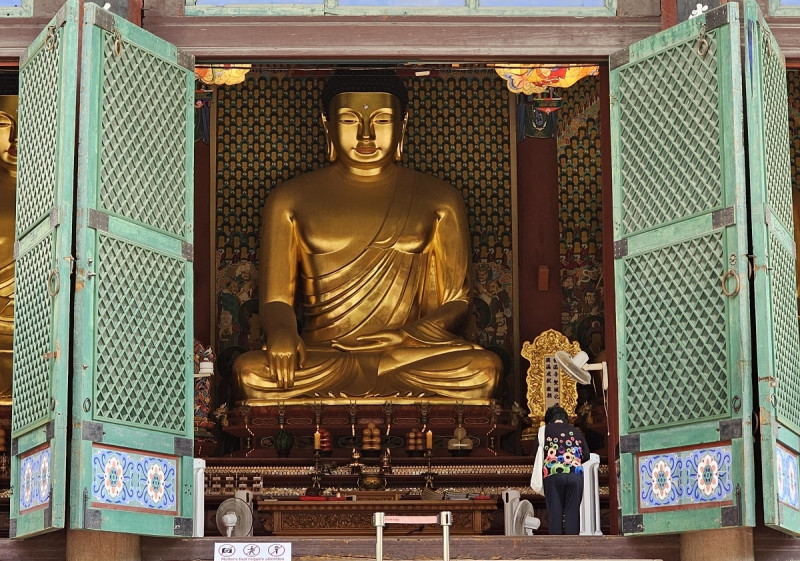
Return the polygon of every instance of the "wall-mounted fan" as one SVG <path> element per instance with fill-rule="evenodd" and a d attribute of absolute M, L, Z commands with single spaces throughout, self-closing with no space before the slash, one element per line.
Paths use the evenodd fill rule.
<path fill-rule="evenodd" d="M 535 517 L 532 504 L 527 500 L 520 500 L 521 495 L 518 491 L 507 489 L 502 494 L 504 509 L 505 535 L 533 535 L 534 531 L 539 528 L 540 524 L 539 518 Z"/>
<path fill-rule="evenodd" d="M 555 358 L 557 363 L 566 373 L 580 384 L 591 384 L 591 375 L 589 371 L 602 370 L 603 390 L 607 390 L 608 383 L 607 366 L 605 362 L 588 364 L 588 354 L 583 351 L 578 352 L 574 357 L 565 351 L 556 351 Z"/>
<path fill-rule="evenodd" d="M 217 527 L 222 535 L 228 537 L 244 537 L 252 535 L 253 525 L 253 515 L 251 507 L 244 499 L 234 497 L 227 499 L 221 503 L 217 510 L 216 517 Z"/>

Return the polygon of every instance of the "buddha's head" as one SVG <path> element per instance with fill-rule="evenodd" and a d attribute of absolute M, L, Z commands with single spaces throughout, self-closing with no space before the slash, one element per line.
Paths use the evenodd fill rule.
<path fill-rule="evenodd" d="M 17 163 L 17 96 L 0 96 L 0 170 L 4 171 L 12 175 L 16 175 Z"/>
<path fill-rule="evenodd" d="M 322 94 L 323 110 L 323 122 L 327 139 L 329 161 L 339 160 L 353 172 L 367 175 L 379 172 L 401 157 L 407 114 L 408 92 L 399 77 L 389 71 L 351 71 L 335 73 L 327 80 Z"/>

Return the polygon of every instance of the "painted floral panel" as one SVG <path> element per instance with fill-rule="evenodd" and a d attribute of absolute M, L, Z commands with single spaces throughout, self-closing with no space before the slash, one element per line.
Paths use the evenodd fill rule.
<path fill-rule="evenodd" d="M 776 469 L 776 478 L 778 501 L 794 508 L 800 508 L 800 502 L 798 499 L 798 454 L 777 444 L 775 457 Z"/>
<path fill-rule="evenodd" d="M 682 450 L 639 456 L 638 461 L 639 483 L 639 507 L 646 509 L 667 507 L 671 508 L 730 500 L 733 490 L 733 483 L 730 472 L 732 462 L 731 447 L 720 447 Z"/>
<path fill-rule="evenodd" d="M 94 447 L 92 457 L 93 472 L 92 491 L 92 503 L 96 506 L 112 505 L 116 508 L 161 512 L 165 514 L 173 514 L 177 512 L 177 493 L 178 481 L 177 458 L 138 453 L 134 451 Z"/>
<path fill-rule="evenodd" d="M 48 505 L 50 501 L 51 487 L 51 448 L 46 447 L 21 458 L 19 465 L 21 490 L 19 496 L 19 508 L 20 512 Z"/>

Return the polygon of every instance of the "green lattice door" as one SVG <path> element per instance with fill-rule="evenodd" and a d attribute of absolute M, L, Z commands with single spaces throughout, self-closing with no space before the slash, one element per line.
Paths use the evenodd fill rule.
<path fill-rule="evenodd" d="M 192 337 L 193 174 L 193 58 L 143 30 L 91 4 L 86 4 L 83 30 L 77 194 L 73 420 L 70 527 L 166 536 L 192 535 L 193 483 L 193 341 Z"/>
<path fill-rule="evenodd" d="M 749 170 L 752 221 L 754 308 L 756 331 L 756 364 L 758 375 L 758 391 L 764 512 L 765 524 L 800 536 L 800 500 L 798 496 L 798 453 L 800 446 L 800 355 L 798 351 L 798 324 L 795 269 L 796 251 L 793 235 L 793 222 L 789 144 L 787 87 L 785 61 L 754 1 L 745 3 L 745 77 L 747 106 Z"/>
<path fill-rule="evenodd" d="M 612 154 L 620 425 L 622 527 L 625 534 L 654 534 L 754 524 L 751 421 L 750 306 L 747 273 L 748 251 L 738 4 L 729 3 L 636 44 L 611 57 Z"/>
<path fill-rule="evenodd" d="M 65 527 L 65 511 L 69 357 L 70 353 L 70 307 L 73 195 L 73 166 L 74 162 L 77 52 L 79 15 L 75 1 L 66 4 L 26 51 L 20 64 L 19 143 L 15 260 L 15 334 L 13 364 L 13 395 L 11 457 L 10 537 L 24 537 Z"/>

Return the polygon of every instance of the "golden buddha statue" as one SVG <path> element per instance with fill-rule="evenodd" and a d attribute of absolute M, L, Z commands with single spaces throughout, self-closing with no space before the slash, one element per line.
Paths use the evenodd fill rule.
<path fill-rule="evenodd" d="M 277 187 L 268 197 L 263 210 L 260 237 L 260 313 L 265 340 L 264 350 L 243 353 L 232 366 L 244 399 L 251 404 L 295 397 L 410 397 L 433 396 L 464 399 L 488 399 L 497 385 L 502 366 L 498 356 L 456 335 L 466 323 L 470 300 L 470 253 L 466 210 L 459 192 L 443 181 L 398 165 L 407 121 L 407 91 L 398 76 L 376 73 L 360 73 L 354 76 L 334 74 L 326 83 L 323 93 L 323 122 L 331 165 L 299 176 Z M 302 304 L 300 331 L 294 307 L 296 290 Z"/>
<path fill-rule="evenodd" d="M 11 403 L 12 385 L 12 363 L 14 280 L 15 203 L 16 195 L 17 149 L 17 96 L 0 96 L 0 198 L 3 202 L 0 206 L 0 405 L 7 405 Z"/>

